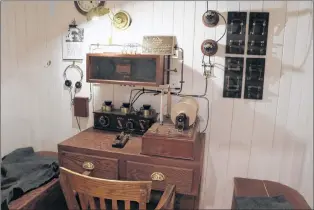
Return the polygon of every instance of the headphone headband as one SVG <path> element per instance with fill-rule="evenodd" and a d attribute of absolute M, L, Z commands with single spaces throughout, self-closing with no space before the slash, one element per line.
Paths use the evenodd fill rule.
<path fill-rule="evenodd" d="M 68 69 L 73 68 L 79 71 L 81 77 L 79 82 L 82 82 L 83 78 L 83 71 L 79 66 L 75 64 L 70 64 L 72 65 L 67 66 L 65 70 L 64 71 L 63 76 L 65 81 L 68 80 L 67 77 L 66 73 Z"/>

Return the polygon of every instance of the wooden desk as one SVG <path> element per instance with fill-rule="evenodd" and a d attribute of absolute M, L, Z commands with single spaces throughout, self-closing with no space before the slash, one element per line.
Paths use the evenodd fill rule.
<path fill-rule="evenodd" d="M 276 182 L 265 180 L 243 178 L 236 177 L 234 180 L 234 192 L 232 205 L 232 209 L 237 209 L 236 203 L 234 198 L 239 196 L 240 197 L 256 197 L 254 196 L 261 197 L 265 196 L 268 197 L 282 195 L 284 195 L 287 201 L 290 202 L 294 209 L 311 209 L 301 194 L 295 190 L 285 185 Z"/>
<path fill-rule="evenodd" d="M 114 139 L 117 134 L 90 128 L 66 140 L 58 145 L 59 161 L 61 166 L 80 173 L 83 173 L 82 163 L 87 162 L 92 162 L 95 167 L 91 174 L 92 176 L 101 178 L 125 180 L 151 180 L 152 173 L 157 172 L 162 173 L 165 177 L 165 181 L 153 181 L 153 190 L 158 190 L 163 191 L 167 183 L 176 185 L 176 190 L 180 203 L 180 209 L 198 209 L 199 194 L 203 162 L 204 135 L 200 137 L 199 152 L 194 160 L 185 160 L 150 156 L 141 154 L 141 147 L 142 141 L 141 137 L 132 137 L 122 149 L 112 147 L 111 145 Z"/>

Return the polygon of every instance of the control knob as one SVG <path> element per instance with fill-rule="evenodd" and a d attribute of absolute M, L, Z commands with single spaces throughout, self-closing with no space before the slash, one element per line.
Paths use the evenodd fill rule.
<path fill-rule="evenodd" d="M 117 128 L 121 130 L 122 128 L 123 130 L 123 123 L 122 125 L 123 121 L 123 118 L 119 117 L 117 119 Z"/>
<path fill-rule="evenodd" d="M 98 119 L 100 120 L 98 120 L 102 127 L 108 127 L 110 123 L 110 121 L 108 117 L 109 116 L 102 116 Z"/>
<path fill-rule="evenodd" d="M 129 130 L 134 130 L 134 120 L 130 119 L 128 119 L 128 122 L 126 124 L 126 128 Z"/>
<path fill-rule="evenodd" d="M 142 131 L 144 131 L 148 129 L 149 127 L 148 123 L 149 124 L 150 123 L 146 120 L 139 120 L 139 124 Z"/>

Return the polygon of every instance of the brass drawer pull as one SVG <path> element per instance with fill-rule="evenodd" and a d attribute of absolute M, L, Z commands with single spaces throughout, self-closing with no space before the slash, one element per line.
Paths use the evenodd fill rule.
<path fill-rule="evenodd" d="M 82 166 L 85 170 L 89 170 L 90 171 L 94 169 L 94 164 L 90 162 L 84 162 Z"/>
<path fill-rule="evenodd" d="M 151 179 L 154 181 L 164 181 L 165 180 L 165 176 L 160 172 L 155 172 L 151 174 Z"/>

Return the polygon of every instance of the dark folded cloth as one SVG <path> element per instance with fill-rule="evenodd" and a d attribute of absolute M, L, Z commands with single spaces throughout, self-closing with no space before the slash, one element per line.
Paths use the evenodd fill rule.
<path fill-rule="evenodd" d="M 268 197 L 235 197 L 235 201 L 237 206 L 237 209 L 241 210 L 244 209 L 264 209 L 262 210 L 269 209 L 293 209 L 293 206 L 287 201 L 283 195 L 278 195 L 280 196 Z"/>
<path fill-rule="evenodd" d="M 41 156 L 35 153 L 32 147 L 18 149 L 14 151 L 2 158 L 1 169 L 1 195 L 2 209 L 7 209 L 8 203 L 20 197 L 24 194 L 29 191 L 37 188 L 48 182 L 59 175 L 59 167 L 57 157 L 47 157 Z"/>

